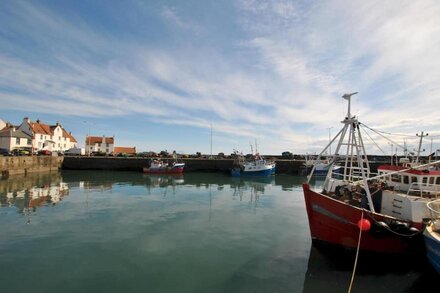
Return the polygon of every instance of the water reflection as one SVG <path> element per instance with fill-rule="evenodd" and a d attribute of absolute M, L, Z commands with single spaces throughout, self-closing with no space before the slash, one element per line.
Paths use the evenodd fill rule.
<path fill-rule="evenodd" d="M 232 198 L 238 198 L 240 202 L 247 200 L 256 210 L 259 199 L 265 193 L 265 189 L 270 185 L 275 184 L 275 180 L 273 176 L 268 177 L 258 178 L 232 178 L 231 187 L 233 191 Z"/>
<path fill-rule="evenodd" d="M 143 178 L 145 179 L 145 184 L 150 187 L 160 187 L 173 186 L 180 185 L 185 183 L 184 176 L 183 174 L 163 175 L 147 174 L 143 174 Z"/>
<path fill-rule="evenodd" d="M 49 205 L 55 205 L 62 200 L 62 198 L 69 194 L 69 188 L 67 184 L 63 182 L 60 173 L 44 173 L 42 174 L 32 174 L 25 176 L 12 176 L 8 179 L 4 180 L 0 180 L 0 207 L 16 207 L 19 213 L 30 215 L 30 212 L 35 212 L 38 207 Z"/>
<path fill-rule="evenodd" d="M 397 292 L 430 292 L 429 288 L 435 287 L 438 274 L 429 265 L 426 259 L 417 257 L 410 258 L 399 255 L 395 256 L 371 254 L 359 254 L 355 277 L 353 278 L 352 292 L 390 292 L 391 289 Z M 350 283 L 355 260 L 355 256 L 353 252 L 320 243 L 315 243 L 311 246 L 307 271 L 305 276 L 303 292 L 344 292 L 348 290 Z"/>

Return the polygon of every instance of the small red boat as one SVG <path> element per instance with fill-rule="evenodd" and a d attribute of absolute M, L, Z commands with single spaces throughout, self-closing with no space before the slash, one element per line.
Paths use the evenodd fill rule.
<path fill-rule="evenodd" d="M 186 163 L 171 162 L 173 163 L 164 163 L 163 161 L 159 160 L 153 160 L 155 161 L 151 162 L 150 167 L 144 167 L 143 169 L 143 173 L 154 174 L 182 174 L 184 170 L 185 164 Z"/>

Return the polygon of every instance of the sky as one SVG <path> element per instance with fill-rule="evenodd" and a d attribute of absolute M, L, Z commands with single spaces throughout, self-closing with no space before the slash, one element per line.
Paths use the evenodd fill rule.
<path fill-rule="evenodd" d="M 257 146 L 259 153 L 278 155 L 287 150 L 295 154 L 318 153 L 339 130 L 347 109 L 347 102 L 340 97 L 345 93 L 358 92 L 352 99 L 352 111 L 362 123 L 376 130 L 393 134 L 391 143 L 373 132 L 364 136 L 368 153 L 389 155 L 392 149 L 405 142 L 411 151 L 417 147 L 416 133 L 429 133 L 422 143 L 426 153 L 440 148 L 440 2 L 436 0 L 400 1 L 288 1 L 282 0 L 162 1 L 158 0 L 92 1 L 26 1 L 2 0 L 0 6 L 0 119 L 19 125 L 24 117 L 50 124 L 61 123 L 83 147 L 86 134 L 114 136 L 116 146 L 136 146 L 138 151 L 176 150 L 180 153 L 231 153 L 235 150 L 248 153 Z"/>

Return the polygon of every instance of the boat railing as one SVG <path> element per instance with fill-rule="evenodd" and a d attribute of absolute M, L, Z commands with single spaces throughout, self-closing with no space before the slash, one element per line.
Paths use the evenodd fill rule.
<path fill-rule="evenodd" d="M 425 195 L 434 196 L 436 197 L 440 195 L 440 185 L 433 183 L 435 184 L 426 183 L 412 182 L 409 187 L 408 191 L 407 192 L 407 196 L 413 193 L 415 194 L 419 194 L 421 198 Z"/>
<path fill-rule="evenodd" d="M 432 224 L 433 222 L 434 230 L 438 231 L 439 229 L 440 231 L 440 199 L 436 199 L 438 200 L 434 200 L 427 203 L 427 207 L 429 211 L 431 220 Z"/>

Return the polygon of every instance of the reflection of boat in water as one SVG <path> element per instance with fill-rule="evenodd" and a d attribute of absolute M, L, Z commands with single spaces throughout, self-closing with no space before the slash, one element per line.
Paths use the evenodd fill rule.
<path fill-rule="evenodd" d="M 272 176 L 267 177 L 250 177 L 242 178 L 244 177 L 237 178 L 233 178 L 231 182 L 231 187 L 234 191 L 233 194 L 233 198 L 237 198 L 241 201 L 249 195 L 249 202 L 254 204 L 255 207 L 257 207 L 257 204 L 260 198 L 265 192 L 267 187 L 271 186 L 275 181 Z"/>
<path fill-rule="evenodd" d="M 143 176 L 147 181 L 147 185 L 153 187 L 163 187 L 171 185 L 173 186 L 176 185 L 180 185 L 185 183 L 184 177 L 182 173 L 170 174 L 167 175 L 163 174 L 159 174 L 155 173 L 157 174 L 144 174 Z"/>
<path fill-rule="evenodd" d="M 389 255 L 368 254 L 361 254 L 358 260 L 356 272 L 352 286 L 352 292 L 382 292 L 386 293 L 391 292 L 430 292 L 433 290 L 427 288 L 435 288 L 438 276 L 429 266 L 426 259 L 414 257 L 410 259 L 401 257 L 397 255 Z M 304 281 L 303 292 L 347 292 L 350 284 L 355 256 L 351 251 L 335 246 L 330 246 L 321 242 L 318 242 L 311 245 L 307 269 Z"/>
<path fill-rule="evenodd" d="M 426 227 L 424 231 L 424 238 L 427 254 L 428 259 L 437 272 L 440 273 L 440 200 L 436 200 L 428 203 L 427 205 L 430 211 L 431 215 L 430 223 Z"/>

